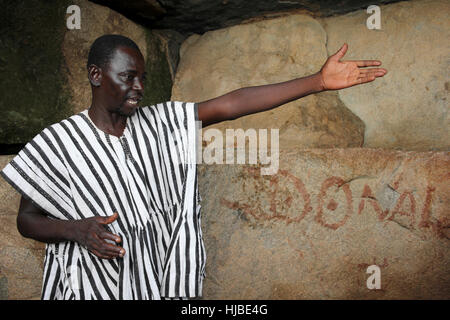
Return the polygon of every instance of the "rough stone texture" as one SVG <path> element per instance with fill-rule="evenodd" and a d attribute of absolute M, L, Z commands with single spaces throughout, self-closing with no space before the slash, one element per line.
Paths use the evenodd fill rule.
<path fill-rule="evenodd" d="M 311 15 L 322 16 L 327 16 L 346 13 L 355 10 L 366 8 L 370 5 L 398 1 L 396 0 L 341 0 L 337 2 L 328 0 L 306 0 L 284 1 L 262 0 L 255 1 L 241 0 L 185 0 L 181 1 L 171 0 L 90 0 L 112 8 L 123 14 L 131 19 L 151 28 L 162 29 L 174 29 L 186 34 L 193 33 L 201 33 L 238 24 L 247 19 L 257 18 L 278 15 L 288 12 L 306 12 Z"/>
<path fill-rule="evenodd" d="M 266 21 L 262 21 L 209 32 L 201 36 L 195 35 L 190 37 L 183 43 L 180 54 L 181 58 L 172 91 L 172 100 L 191 101 L 204 101 L 242 87 L 266 84 L 285 81 L 317 72 L 326 60 L 326 35 L 320 24 L 312 18 L 304 15 L 294 15 Z M 354 147 L 363 145 L 364 124 L 342 104 L 335 92 L 326 92 L 320 94 L 309 96 L 276 109 L 211 126 L 223 130 L 227 128 L 280 128 L 280 148 L 317 147 Z"/>
<path fill-rule="evenodd" d="M 3 4 L 2 17 L 0 27 L 5 36 L 0 47 L 0 71 L 6 75 L 2 83 L 0 106 L 0 147 L 4 145 L 19 144 L 11 148 L 17 152 L 21 145 L 29 141 L 44 128 L 69 116 L 89 107 L 91 100 L 91 90 L 87 75 L 86 65 L 89 48 L 95 39 L 104 34 L 122 34 L 136 41 L 146 59 L 146 70 L 148 75 L 143 105 L 170 100 L 172 78 L 176 70 L 177 58 L 177 44 L 181 42 L 182 36 L 175 32 L 160 32 L 156 34 L 106 7 L 94 4 L 85 0 L 69 1 L 60 1 L 58 5 L 38 2 L 31 4 L 25 1 Z M 81 29 L 68 30 L 65 25 L 66 9 L 70 3 L 80 6 L 81 22 Z M 0 154 L 6 153 L 0 149 Z"/>
<path fill-rule="evenodd" d="M 151 31 L 146 31 L 146 48 L 147 54 L 146 65 L 147 79 L 143 86 L 145 87 L 143 100 L 141 101 L 141 105 L 151 105 L 170 100 L 171 91 L 174 72 L 176 72 L 175 65 L 169 50 L 174 41 L 165 37 L 162 33 L 157 34 Z"/>
<path fill-rule="evenodd" d="M 368 15 L 364 9 L 344 16 L 316 19 L 303 15 L 295 15 L 236 26 L 189 37 L 182 45 L 180 63 L 172 92 L 172 99 L 202 101 L 244 86 L 266 84 L 308 75 L 318 71 L 328 55 L 334 54 L 345 41 L 350 45 L 345 59 L 380 59 L 389 72 L 385 77 L 365 85 L 307 97 L 277 109 L 215 126 L 219 128 L 250 128 L 271 127 L 280 128 L 281 147 L 354 147 L 358 146 L 420 151 L 433 150 L 447 151 L 450 147 L 450 117 L 448 111 L 450 55 L 450 44 L 444 40 L 450 37 L 448 17 L 450 6 L 449 1 L 432 0 L 397 3 L 381 6 L 381 30 L 370 30 L 365 26 Z M 359 136 L 365 124 L 364 137 Z M 326 95 L 326 102 L 320 100 Z"/>
<path fill-rule="evenodd" d="M 16 219 L 19 206 L 20 196 L 5 180 L 0 178 L 0 299 L 39 299 L 41 291 L 43 267 L 45 248 L 45 244 L 32 240 L 23 238 L 17 230 Z M 14 157 L 12 156 L 0 156 L 0 171 Z"/>
<path fill-rule="evenodd" d="M 0 30 L 2 35 L 0 42 L 0 72 L 2 76 L 0 92 L 0 144 L 18 144 L 29 140 L 45 127 L 71 114 L 70 93 L 64 86 L 66 80 L 65 73 L 59 71 L 64 70 L 64 61 L 61 51 L 61 47 L 64 35 L 65 23 L 64 19 L 67 0 L 60 1 L 57 7 L 53 3 L 42 1 L 10 1 L 0 0 Z"/>
<path fill-rule="evenodd" d="M 339 149 L 310 149 L 282 152 L 280 158 L 280 170 L 274 176 L 261 176 L 259 166 L 227 165 L 201 166 L 199 173 L 200 190 L 203 200 L 203 227 L 208 256 L 204 292 L 204 299 L 450 299 L 450 211 L 450 186 L 449 182 L 450 152 L 409 152 L 362 148 Z M 374 264 L 381 268 L 381 290 L 370 290 L 366 287 L 367 267 Z"/>
<path fill-rule="evenodd" d="M 381 6 L 381 30 L 370 30 L 366 28 L 366 21 L 369 15 L 363 10 L 338 17 L 334 17 L 321 20 L 328 36 L 327 47 L 329 54 L 333 53 L 346 41 L 349 45 L 347 59 L 380 59 L 389 72 L 384 78 L 369 85 L 339 91 L 339 97 L 350 110 L 364 121 L 366 127 L 364 147 L 369 147 L 411 150 L 450 150 L 449 78 L 450 62 L 450 21 L 448 17 L 450 13 L 450 2 L 445 0 L 410 1 Z"/>
<path fill-rule="evenodd" d="M 179 53 L 182 43 L 187 38 L 180 33 L 176 31 L 172 30 L 152 30 L 152 33 L 157 36 L 160 40 L 163 46 L 163 50 L 166 54 L 166 57 L 169 64 L 170 71 L 172 82 L 174 81 L 179 62 L 180 56 L 179 58 Z"/>

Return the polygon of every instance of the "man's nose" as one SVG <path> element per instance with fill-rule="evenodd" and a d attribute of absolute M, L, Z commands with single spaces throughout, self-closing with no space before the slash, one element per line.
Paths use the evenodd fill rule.
<path fill-rule="evenodd" d="M 133 89 L 137 91 L 143 91 L 144 85 L 143 86 L 143 81 L 138 77 L 136 77 L 133 84 Z"/>

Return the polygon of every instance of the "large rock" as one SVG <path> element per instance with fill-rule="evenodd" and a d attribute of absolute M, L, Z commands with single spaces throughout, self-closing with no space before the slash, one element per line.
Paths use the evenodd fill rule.
<path fill-rule="evenodd" d="M 177 46 L 182 37 L 175 32 L 161 32 L 155 33 L 131 21 L 109 8 L 91 3 L 86 0 L 60 1 L 58 5 L 36 1 L 31 4 L 27 1 L 19 1 L 2 5 L 2 15 L 0 21 L 0 28 L 5 35 L 0 48 L 0 70 L 5 76 L 0 93 L 2 97 L 0 101 L 0 144 L 25 144 L 44 128 L 90 106 L 91 98 L 91 90 L 87 75 L 86 66 L 89 48 L 95 39 L 104 34 L 121 34 L 129 37 L 137 43 L 146 59 L 146 70 L 148 75 L 143 103 L 149 105 L 170 99 L 172 80 L 177 64 Z M 66 19 L 71 15 L 66 12 L 68 5 L 77 5 L 80 9 L 81 29 L 67 30 Z"/>
<path fill-rule="evenodd" d="M 16 222 L 17 214 L 20 200 L 20 196 L 4 179 L 0 178 L 0 299 L 39 299 L 41 292 L 45 244 L 29 239 L 24 238 L 18 233 Z M 14 156 L 0 156 L 0 169 L 1 171 Z"/>
<path fill-rule="evenodd" d="M 182 44 L 180 64 L 172 92 L 172 99 L 202 101 L 244 86 L 272 83 L 307 75 L 318 71 L 328 55 L 335 53 L 346 41 L 350 48 L 344 59 L 380 59 L 388 70 L 387 76 L 371 83 L 342 90 L 310 96 L 277 109 L 239 119 L 216 127 L 221 128 L 250 128 L 271 127 L 280 128 L 281 147 L 363 147 L 424 151 L 428 150 L 445 151 L 450 149 L 450 118 L 448 112 L 449 84 L 448 77 L 450 44 L 445 40 L 450 36 L 448 15 L 450 3 L 443 0 L 405 2 L 381 6 L 381 30 L 369 30 L 365 24 L 369 16 L 365 9 L 342 16 L 314 19 L 305 15 L 295 15 L 245 24 L 191 36 Z M 360 135 L 365 124 L 364 138 Z M 326 101 L 319 100 L 326 96 Z"/>
<path fill-rule="evenodd" d="M 329 54 L 333 53 L 346 41 L 349 45 L 349 50 L 345 59 L 380 59 L 389 72 L 384 78 L 367 85 L 339 91 L 339 97 L 350 110 L 365 122 L 366 128 L 364 146 L 411 150 L 450 150 L 450 132 L 449 97 L 450 84 L 448 76 L 450 65 L 450 22 L 448 18 L 450 11 L 450 2 L 445 0 L 430 0 L 428 1 L 411 1 L 381 6 L 381 30 L 370 30 L 365 26 L 369 15 L 363 10 L 337 17 L 332 17 L 321 20 L 328 37 L 327 48 Z"/>
<path fill-rule="evenodd" d="M 193 101 L 202 101 L 213 98 L 242 87 L 260 85 L 284 81 L 318 72 L 326 59 L 326 34 L 320 24 L 311 17 L 303 15 L 293 15 L 287 17 L 241 25 L 209 32 L 202 36 L 195 35 L 190 37 L 183 43 L 180 54 L 181 57 L 172 91 L 172 100 Z M 280 128 L 280 145 L 282 149 L 304 147 L 354 147 L 363 145 L 364 126 L 361 120 L 350 112 L 342 103 L 335 92 L 327 92 L 306 97 L 274 110 L 247 116 L 231 121 L 212 126 L 223 131 L 227 128 Z"/>
<path fill-rule="evenodd" d="M 2 36 L 0 48 L 0 72 L 2 76 L 2 84 L 0 90 L 0 144 L 16 144 L 26 142 L 48 125 L 57 121 L 71 114 L 70 93 L 64 85 L 66 81 L 66 74 L 62 72 L 64 61 L 61 51 L 61 47 L 65 31 L 65 11 L 68 5 L 66 1 L 60 1 L 58 6 L 51 2 L 18 0 L 14 2 L 1 0 L 0 27 Z"/>
<path fill-rule="evenodd" d="M 450 152 L 408 152 L 361 148 L 341 149 L 308 149 L 281 153 L 279 173 L 271 176 L 262 176 L 258 166 L 227 165 L 201 166 L 199 173 L 200 190 L 203 200 L 203 227 L 208 256 L 204 292 L 204 299 L 450 299 L 450 211 L 450 185 L 449 180 Z M 370 265 L 377 265 L 381 271 L 381 289 L 368 289 L 366 282 L 370 275 L 366 272 Z"/>

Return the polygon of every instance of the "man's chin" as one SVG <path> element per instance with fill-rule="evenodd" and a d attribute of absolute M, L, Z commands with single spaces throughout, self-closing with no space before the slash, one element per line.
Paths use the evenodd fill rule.
<path fill-rule="evenodd" d="M 120 115 L 120 116 L 129 117 L 135 114 L 139 106 L 135 106 L 137 107 L 130 108 L 118 107 L 120 108 L 116 109 L 116 113 Z"/>

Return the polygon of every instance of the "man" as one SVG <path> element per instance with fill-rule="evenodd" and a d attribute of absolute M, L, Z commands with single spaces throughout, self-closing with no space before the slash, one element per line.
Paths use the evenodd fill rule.
<path fill-rule="evenodd" d="M 200 120 L 204 126 L 270 109 L 307 95 L 325 90 L 336 90 L 371 81 L 386 74 L 383 68 L 362 68 L 381 65 L 380 61 L 341 61 L 347 50 L 347 44 L 329 58 L 319 72 L 313 75 L 281 83 L 239 89 L 214 99 L 199 103 L 170 102 L 149 107 L 138 107 L 143 94 L 143 83 L 146 75 L 144 59 L 137 45 L 129 39 L 118 35 L 107 35 L 99 38 L 92 45 L 88 59 L 88 75 L 92 90 L 92 103 L 89 109 L 49 127 L 34 138 L 2 171 L 2 176 L 22 194 L 17 222 L 19 231 L 23 236 L 47 243 L 42 294 L 42 299 L 150 299 L 193 298 L 201 295 L 205 263 L 195 162 L 195 120 Z"/>

